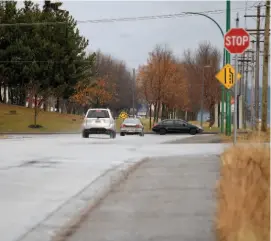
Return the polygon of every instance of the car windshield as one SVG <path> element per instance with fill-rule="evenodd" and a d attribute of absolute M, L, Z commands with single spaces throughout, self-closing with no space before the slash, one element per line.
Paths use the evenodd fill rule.
<path fill-rule="evenodd" d="M 139 120 L 137 119 L 127 118 L 129 119 L 125 119 L 123 123 L 128 124 L 138 124 L 139 122 Z"/>
<path fill-rule="evenodd" d="M 109 114 L 107 110 L 90 110 L 88 113 L 87 118 L 109 118 Z"/>

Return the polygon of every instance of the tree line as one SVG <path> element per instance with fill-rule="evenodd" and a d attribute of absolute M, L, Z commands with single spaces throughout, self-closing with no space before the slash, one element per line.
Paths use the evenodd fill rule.
<path fill-rule="evenodd" d="M 91 53 L 87 53 L 88 40 L 80 34 L 75 20 L 68 11 L 62 9 L 62 3 L 58 2 L 44 1 L 42 6 L 31 1 L 24 1 L 23 7 L 19 8 L 16 1 L 0 1 L 0 102 L 26 106 L 26 99 L 30 108 L 33 104 L 37 108 L 43 106 L 44 110 L 48 109 L 48 100 L 53 97 L 56 99 L 56 111 L 64 110 L 63 103 L 65 103 L 65 111 L 69 113 L 76 113 L 81 112 L 90 106 L 104 106 L 118 110 L 131 107 L 131 95 L 132 77 L 125 63 L 99 51 Z"/>
<path fill-rule="evenodd" d="M 134 84 L 131 72 L 122 61 L 105 54 L 100 50 L 91 53 L 87 53 L 88 40 L 80 34 L 75 20 L 68 11 L 64 10 L 61 2 L 44 1 L 42 6 L 31 1 L 24 1 L 23 7 L 18 8 L 16 1 L 0 1 L 0 102 L 25 106 L 28 99 L 28 107 L 35 106 L 35 117 L 42 105 L 43 110 L 48 110 L 49 100 L 53 97 L 56 103 L 56 110 L 69 113 L 82 114 L 88 107 L 107 107 L 116 112 L 124 109 L 128 110 L 132 105 L 133 88 Z M 154 111 L 149 111 L 155 121 L 171 116 L 177 116 L 187 119 L 195 119 L 201 107 L 201 101 L 202 87 L 204 86 L 203 100 L 204 108 L 211 113 L 211 119 L 214 120 L 214 107 L 220 98 L 220 86 L 214 76 L 218 70 L 221 57 L 219 51 L 208 42 L 200 44 L 196 51 L 186 50 L 180 58 L 166 47 L 158 46 L 150 53 L 147 63 L 138 68 L 136 80 L 136 102 L 148 104 L 149 108 L 154 107 Z"/>
<path fill-rule="evenodd" d="M 210 113 L 210 125 L 213 125 L 215 117 L 215 105 L 220 102 L 221 94 L 221 88 L 219 83 L 215 78 L 215 74 L 218 72 L 221 59 L 221 54 L 216 47 L 212 46 L 209 42 L 202 42 L 197 49 L 193 51 L 189 49 L 185 51 L 181 57 L 174 55 L 172 51 L 166 47 L 160 46 L 156 46 L 152 52 L 150 52 L 147 62 L 147 64 L 140 66 L 137 78 L 137 88 L 138 98 L 148 103 L 150 113 L 153 113 L 153 121 L 157 122 L 159 118 L 177 117 L 189 120 L 195 120 L 197 114 L 200 110 L 201 106 Z M 150 126 L 153 124 L 150 117 Z M 153 107 L 153 112 L 150 108 Z"/>

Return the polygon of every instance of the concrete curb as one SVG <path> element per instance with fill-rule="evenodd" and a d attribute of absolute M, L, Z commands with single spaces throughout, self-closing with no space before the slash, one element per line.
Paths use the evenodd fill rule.
<path fill-rule="evenodd" d="M 129 174 L 133 172 L 139 165 L 148 160 L 148 158 L 144 158 L 138 161 L 127 161 L 116 167 L 110 169 L 84 188 L 78 193 L 50 215 L 26 234 L 17 240 L 20 241 L 64 241 L 68 237 L 74 233 L 87 216 L 110 192 L 115 186 L 119 184 L 127 178 Z"/>

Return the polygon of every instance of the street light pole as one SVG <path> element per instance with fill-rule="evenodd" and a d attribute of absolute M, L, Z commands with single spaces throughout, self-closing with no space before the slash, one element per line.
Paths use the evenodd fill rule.
<path fill-rule="evenodd" d="M 200 126 L 203 127 L 203 109 L 204 95 L 204 86 L 205 82 L 204 69 L 206 68 L 203 68 L 202 84 L 202 88 L 201 101 L 201 113 L 200 122 Z"/>
<path fill-rule="evenodd" d="M 133 72 L 132 85 L 132 104 L 133 108 L 132 113 L 133 113 L 133 117 L 135 117 L 135 68 L 133 68 Z"/>
<path fill-rule="evenodd" d="M 224 133 L 224 119 L 225 119 L 224 115 L 225 109 L 224 111 L 225 103 L 225 88 L 222 84 L 221 86 L 222 91 L 221 94 L 221 103 L 220 114 L 221 116 L 220 121 L 220 125 L 221 133 Z M 226 54 L 226 50 L 224 47 L 223 54 L 223 68 L 225 65 L 225 58 Z"/>
<path fill-rule="evenodd" d="M 201 101 L 201 109 L 200 124 L 202 128 L 203 124 L 203 113 L 204 99 L 204 95 L 205 87 L 204 89 L 205 85 L 204 87 L 205 83 L 205 73 L 204 69 L 206 68 L 210 68 L 212 66 L 208 65 L 203 67 L 202 80 L 202 86 Z"/>

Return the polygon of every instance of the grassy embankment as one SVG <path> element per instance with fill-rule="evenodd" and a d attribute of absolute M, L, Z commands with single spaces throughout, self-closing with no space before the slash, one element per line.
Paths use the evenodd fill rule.
<path fill-rule="evenodd" d="M 30 128 L 28 126 L 34 123 L 34 110 L 29 108 L 19 106 L 0 104 L 0 133 L 6 132 L 10 133 L 15 132 L 39 133 L 46 132 L 75 132 L 80 130 L 80 126 L 82 122 L 83 118 L 82 116 L 74 115 L 69 115 L 57 113 L 40 111 L 37 118 L 37 123 L 43 127 L 38 129 Z"/>
<path fill-rule="evenodd" d="M 37 123 L 43 127 L 38 129 L 30 128 L 28 126 L 34 123 L 34 110 L 29 108 L 18 106 L 12 105 L 0 104 L 0 133 L 35 133 L 58 132 L 79 132 L 83 118 L 82 116 L 49 112 L 39 111 L 37 119 Z M 141 119 L 142 123 L 144 126 L 146 132 L 150 131 L 149 124 L 149 119 Z M 216 131 L 219 129 L 217 128 L 208 129 L 208 123 L 204 123 L 205 131 Z M 122 120 L 120 119 L 116 119 L 117 130 L 119 130 Z M 192 122 L 190 123 L 199 125 L 199 122 Z"/>
<path fill-rule="evenodd" d="M 259 143 L 264 141 L 265 136 L 259 136 L 251 135 L 246 137 L 247 143 L 251 142 L 251 144 L 245 145 L 237 145 L 226 150 L 221 156 L 221 162 L 220 179 L 217 188 L 217 202 L 216 227 L 217 241 L 270 241 L 270 149 L 269 145 L 264 145 Z"/>

